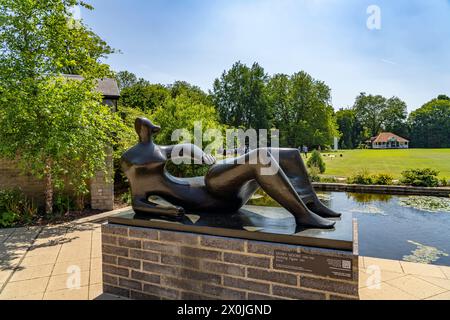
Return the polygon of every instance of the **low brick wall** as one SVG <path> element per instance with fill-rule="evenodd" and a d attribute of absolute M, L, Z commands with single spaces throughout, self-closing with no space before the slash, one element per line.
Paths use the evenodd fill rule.
<path fill-rule="evenodd" d="M 105 224 L 102 228 L 103 278 L 104 292 L 134 299 L 167 299 L 180 300 L 228 299 L 241 300 L 290 299 L 313 300 L 358 299 L 358 253 L 304 247 L 188 233 L 131 227 L 113 224 Z M 277 250 L 284 252 L 297 253 L 351 260 L 353 267 L 350 279 L 342 280 L 310 273 L 280 270 L 274 263 L 274 255 Z"/>
<path fill-rule="evenodd" d="M 24 174 L 18 167 L 16 162 L 0 158 L 0 190 L 5 189 L 20 189 L 28 196 L 33 199 L 37 205 L 44 205 L 44 181 L 40 180 L 29 174 Z M 112 157 L 108 156 L 107 160 L 109 180 L 105 178 L 105 173 L 101 172 L 97 173 L 90 183 L 90 202 L 92 209 L 103 210 L 113 210 L 114 204 L 114 185 L 111 177 L 113 168 Z M 72 192 L 68 187 L 65 192 Z"/>
<path fill-rule="evenodd" d="M 330 183 L 313 183 L 313 186 L 316 191 L 332 191 L 345 192 L 368 193 L 388 194 L 395 195 L 414 195 L 425 196 L 450 197 L 450 188 L 448 187 L 431 188 L 425 187 L 400 186 L 392 185 L 385 186 L 379 185 L 362 185 L 352 184 Z"/>

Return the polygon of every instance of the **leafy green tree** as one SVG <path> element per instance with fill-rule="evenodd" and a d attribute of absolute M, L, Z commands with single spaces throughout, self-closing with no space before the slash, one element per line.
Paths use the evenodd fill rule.
<path fill-rule="evenodd" d="M 270 128 L 269 109 L 265 93 L 265 87 L 268 77 L 262 67 L 256 63 L 249 67 L 237 61 L 230 70 L 223 72 L 222 76 L 214 81 L 213 90 L 213 97 L 214 103 L 218 111 L 222 122 L 234 127 L 238 127 L 258 129 L 265 129 Z"/>
<path fill-rule="evenodd" d="M 380 95 L 368 95 L 365 93 L 361 93 L 356 99 L 353 108 L 355 112 L 357 120 L 367 129 L 370 136 L 375 136 L 384 130 L 387 131 L 392 131 L 398 134 L 405 134 L 406 127 L 407 109 L 406 103 L 396 97 L 394 97 L 387 99 Z M 369 136 L 364 138 L 370 138 Z"/>
<path fill-rule="evenodd" d="M 123 90 L 124 88 L 128 88 L 138 83 L 138 80 L 135 74 L 131 72 L 127 71 L 120 71 L 115 74 L 115 76 L 120 90 Z"/>
<path fill-rule="evenodd" d="M 352 149 L 357 147 L 362 141 L 363 129 L 356 117 L 355 111 L 351 109 L 341 109 L 336 112 L 336 120 L 339 130 L 342 135 L 340 141 L 340 148 L 345 149 Z"/>
<path fill-rule="evenodd" d="M 174 83 L 168 86 L 169 91 L 170 89 L 170 94 L 172 98 L 176 98 L 182 95 L 194 102 L 200 103 L 206 105 L 213 105 L 213 101 L 211 96 L 203 91 L 200 87 L 190 84 L 184 81 L 175 81 Z"/>
<path fill-rule="evenodd" d="M 400 99 L 396 97 L 391 98 L 386 100 L 386 105 L 385 109 L 383 113 L 383 122 L 382 126 L 384 131 L 391 132 L 404 137 L 408 137 L 409 135 L 407 124 L 406 120 L 408 115 L 407 112 L 407 106 L 405 102 Z"/>
<path fill-rule="evenodd" d="M 164 104 L 165 100 L 170 96 L 170 91 L 164 86 L 160 84 L 151 84 L 145 80 L 140 79 L 137 83 L 129 87 L 124 88 L 121 92 L 121 96 L 119 102 L 119 107 L 124 106 L 136 108 L 146 112 L 155 110 L 155 109 Z"/>
<path fill-rule="evenodd" d="M 2 46 L 0 53 L 0 155 L 18 160 L 23 171 L 45 180 L 46 213 L 51 213 L 53 206 L 53 191 L 55 187 L 60 188 L 66 183 L 71 184 L 79 196 L 87 192 L 86 180 L 93 176 L 96 171 L 105 169 L 106 147 L 114 143 L 111 133 L 119 126 L 108 107 L 101 105 L 101 96 L 95 92 L 96 78 L 110 76 L 109 67 L 99 60 L 112 52 L 111 48 L 80 21 L 74 24 L 70 9 L 77 4 L 91 10 L 89 5 L 77 0 L 2 0 L 0 4 L 0 42 Z M 80 74 L 85 78 L 81 81 L 69 80 L 60 75 L 68 72 Z"/>
<path fill-rule="evenodd" d="M 411 142 L 411 146 L 418 148 L 450 148 L 450 100 L 442 99 L 434 99 L 424 105 L 410 114 L 409 119 Z"/>
<path fill-rule="evenodd" d="M 282 146 L 297 147 L 301 145 L 318 146 L 323 146 L 330 145 L 334 136 L 338 136 L 337 128 L 333 114 L 334 112 L 330 104 L 330 89 L 323 82 L 313 79 L 310 75 L 305 72 L 299 72 L 291 76 L 281 74 L 277 74 L 270 78 L 266 91 L 269 103 L 274 126 L 280 130 L 280 140 Z"/>

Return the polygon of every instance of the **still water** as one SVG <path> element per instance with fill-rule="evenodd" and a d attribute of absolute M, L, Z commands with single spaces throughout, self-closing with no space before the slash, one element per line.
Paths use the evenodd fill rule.
<path fill-rule="evenodd" d="M 320 192 L 319 196 L 324 203 L 334 210 L 346 214 L 351 214 L 358 220 L 359 230 L 359 239 L 360 255 L 389 259 L 402 260 L 450 266 L 450 210 L 431 212 L 413 207 L 405 207 L 402 203 L 410 197 L 367 194 L 357 194 L 337 192 Z"/>

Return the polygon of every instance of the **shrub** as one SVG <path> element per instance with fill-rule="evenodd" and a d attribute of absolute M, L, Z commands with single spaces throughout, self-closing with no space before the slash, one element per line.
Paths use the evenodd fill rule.
<path fill-rule="evenodd" d="M 325 162 L 323 160 L 321 155 L 319 151 L 315 150 L 314 150 L 311 155 L 311 156 L 307 162 L 307 166 L 310 168 L 315 167 L 319 169 L 319 173 L 323 174 L 325 172 L 326 168 Z"/>
<path fill-rule="evenodd" d="M 435 170 L 429 168 L 424 169 L 412 169 L 404 171 L 402 173 L 403 178 L 401 179 L 401 183 L 412 186 L 429 187 L 437 187 L 439 184 L 438 176 L 439 172 Z"/>
<path fill-rule="evenodd" d="M 37 209 L 32 200 L 28 199 L 20 190 L 0 190 L 0 227 L 11 227 L 18 224 L 26 224 L 32 221 L 33 217 L 37 214 Z"/>
<path fill-rule="evenodd" d="M 319 177 L 320 169 L 314 166 L 313 166 L 311 167 L 310 168 L 308 174 L 311 181 L 312 182 L 320 182 L 321 180 L 320 175 Z"/>
<path fill-rule="evenodd" d="M 358 172 L 354 175 L 348 178 L 347 181 L 350 184 L 356 184 L 369 185 L 374 184 L 374 178 L 365 170 Z"/>
<path fill-rule="evenodd" d="M 448 186 L 450 181 L 448 180 L 446 179 L 448 178 L 442 178 L 440 181 L 440 186 L 444 187 Z"/>
<path fill-rule="evenodd" d="M 380 173 L 372 176 L 373 182 L 377 185 L 392 185 L 394 179 L 392 175 L 384 173 Z"/>
<path fill-rule="evenodd" d="M 323 177 L 319 180 L 322 182 L 327 183 L 336 183 L 337 181 L 336 177 L 332 176 L 328 177 Z"/>
<path fill-rule="evenodd" d="M 54 198 L 54 213 L 57 214 L 66 214 L 70 212 L 68 211 L 75 209 L 76 205 L 75 204 L 75 200 L 70 196 L 66 194 L 62 193 L 57 193 Z"/>

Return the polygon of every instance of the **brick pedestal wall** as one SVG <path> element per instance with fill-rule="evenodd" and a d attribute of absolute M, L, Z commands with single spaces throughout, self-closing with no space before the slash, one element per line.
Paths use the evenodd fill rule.
<path fill-rule="evenodd" d="M 238 239 L 152 229 L 131 227 L 105 223 L 102 228 L 103 278 L 104 292 L 134 299 L 181 299 L 186 300 L 219 299 L 253 300 L 276 299 L 327 300 L 342 299 L 358 299 L 358 255 L 349 252 L 311 248 Z M 353 261 L 353 278 L 346 280 L 341 280 L 309 273 L 279 270 L 274 265 L 274 254 L 275 250 L 325 256 Z"/>

